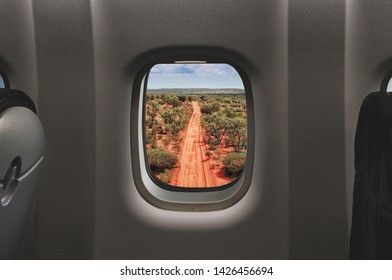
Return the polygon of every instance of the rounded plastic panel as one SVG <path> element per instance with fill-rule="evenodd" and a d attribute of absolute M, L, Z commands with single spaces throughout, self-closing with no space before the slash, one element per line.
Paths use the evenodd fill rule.
<path fill-rule="evenodd" d="M 0 210 L 0 259 L 10 259 L 15 258 L 33 205 L 37 186 L 38 173 L 43 159 L 44 145 L 44 132 L 40 121 L 37 116 L 31 109 L 25 107 L 18 106 L 12 107 L 0 112 Z"/>

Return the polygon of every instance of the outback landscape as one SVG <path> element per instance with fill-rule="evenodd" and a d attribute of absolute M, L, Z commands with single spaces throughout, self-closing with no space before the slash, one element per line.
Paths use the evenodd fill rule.
<path fill-rule="evenodd" d="M 145 107 L 145 137 L 148 163 L 152 172 L 156 178 L 165 183 L 175 187 L 192 188 L 203 188 L 224 186 L 238 177 L 244 168 L 245 164 L 247 144 L 247 118 L 245 92 L 240 89 L 157 89 L 147 91 Z"/>

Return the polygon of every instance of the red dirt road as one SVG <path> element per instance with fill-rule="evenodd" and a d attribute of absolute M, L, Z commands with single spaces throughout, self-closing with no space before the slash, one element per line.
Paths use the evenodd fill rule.
<path fill-rule="evenodd" d="M 179 168 L 175 168 L 173 176 L 170 184 L 174 186 L 185 187 L 199 187 L 201 188 L 217 186 L 216 179 L 211 169 L 211 164 L 209 159 L 205 155 L 207 148 L 203 135 L 201 124 L 201 118 L 202 114 L 200 110 L 200 106 L 197 101 L 192 101 L 193 109 L 193 113 L 189 122 L 185 135 L 182 152 L 180 153 Z"/>

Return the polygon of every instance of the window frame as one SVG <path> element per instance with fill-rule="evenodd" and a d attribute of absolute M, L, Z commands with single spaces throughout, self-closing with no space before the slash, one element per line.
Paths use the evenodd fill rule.
<path fill-rule="evenodd" d="M 250 82 L 246 74 L 240 67 L 226 59 L 217 59 L 203 56 L 199 57 L 172 57 L 165 59 L 158 59 L 145 64 L 136 76 L 133 84 L 131 100 L 131 158 L 134 183 L 139 193 L 146 201 L 154 206 L 162 209 L 180 211 L 210 211 L 224 209 L 229 207 L 241 200 L 248 190 L 251 182 L 253 172 L 254 150 L 254 120 L 253 97 Z M 234 68 L 242 79 L 245 91 L 245 96 L 247 107 L 247 117 L 248 143 L 247 147 L 245 168 L 237 178 L 227 184 L 218 187 L 190 188 L 179 187 L 164 183 L 155 176 L 148 165 L 147 156 L 145 125 L 145 106 L 148 80 L 148 76 L 152 67 L 158 64 L 172 64 L 176 63 L 187 61 L 194 63 L 199 61 L 211 64 L 227 64 Z"/>

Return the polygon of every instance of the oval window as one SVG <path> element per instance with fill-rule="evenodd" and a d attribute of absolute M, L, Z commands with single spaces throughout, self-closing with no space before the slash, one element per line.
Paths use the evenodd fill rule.
<path fill-rule="evenodd" d="M 8 85 L 8 80 L 6 76 L 0 71 L 0 88 L 6 88 L 10 87 Z"/>
<path fill-rule="evenodd" d="M 254 109 L 250 82 L 245 72 L 227 63 L 222 62 L 190 61 L 179 61 L 165 59 L 159 64 L 148 64 L 140 70 L 134 81 L 131 102 L 131 157 L 134 183 L 141 196 L 149 203 L 162 209 L 188 211 L 206 211 L 224 209 L 236 203 L 246 194 L 252 179 L 254 152 Z"/>
<path fill-rule="evenodd" d="M 392 79 L 390 79 L 387 85 L 387 92 L 392 92 Z"/>
<path fill-rule="evenodd" d="M 248 135 L 247 122 L 247 106 L 244 85 L 240 76 L 233 66 L 223 63 L 189 63 L 156 64 L 149 70 L 145 98 L 144 134 L 146 155 L 150 176 L 162 186 L 167 187 L 195 189 L 227 187 L 239 177 L 245 167 Z"/>
<path fill-rule="evenodd" d="M 0 70 L 0 88 L 9 88 L 9 83 L 7 78 L 5 74 Z"/>

